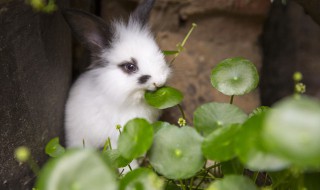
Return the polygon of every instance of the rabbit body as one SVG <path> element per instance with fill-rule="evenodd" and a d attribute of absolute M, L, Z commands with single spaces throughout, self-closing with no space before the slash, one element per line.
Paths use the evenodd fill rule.
<path fill-rule="evenodd" d="M 66 14 L 66 19 L 71 27 L 92 53 L 92 62 L 89 70 L 83 73 L 73 85 L 70 91 L 66 106 L 65 115 L 65 121 L 66 143 L 68 147 L 82 147 L 84 142 L 86 147 L 103 147 L 108 137 L 111 139 L 112 146 L 116 148 L 119 132 L 116 128 L 117 125 L 125 126 L 126 122 L 134 118 L 144 118 L 150 122 L 154 122 L 160 116 L 160 111 L 150 106 L 145 102 L 144 95 L 145 91 L 150 90 L 155 90 L 159 87 L 163 86 L 170 74 L 170 68 L 166 63 L 163 55 L 150 32 L 149 28 L 144 24 L 145 20 L 139 20 L 141 10 L 148 15 L 142 7 L 154 2 L 151 0 L 145 0 L 136 10 L 130 18 L 127 24 L 123 22 L 114 22 L 110 25 L 106 25 L 103 21 L 96 17 L 80 11 L 72 11 Z"/>

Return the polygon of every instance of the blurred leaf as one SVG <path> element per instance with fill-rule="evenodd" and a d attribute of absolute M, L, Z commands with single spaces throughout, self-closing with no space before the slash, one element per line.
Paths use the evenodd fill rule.
<path fill-rule="evenodd" d="M 238 57 L 226 59 L 217 64 L 217 66 L 212 70 L 211 77 L 211 82 L 214 87 L 223 94 L 231 96 L 232 95 L 242 95 L 248 93 L 257 87 L 259 80 L 259 76 L 256 68 L 254 64 L 250 61 L 246 59 Z"/>
<path fill-rule="evenodd" d="M 258 107 L 252 111 L 249 115 L 249 119 L 250 118 L 253 116 L 265 113 L 267 111 L 271 108 L 267 106 L 261 106 L 259 107 Z"/>
<path fill-rule="evenodd" d="M 244 166 L 241 163 L 237 158 L 234 158 L 234 159 L 223 162 L 221 162 L 221 168 L 223 175 L 236 174 L 242 175 L 244 170 Z"/>
<path fill-rule="evenodd" d="M 165 127 L 161 129 L 155 134 L 154 143 L 149 153 L 150 162 L 154 169 L 161 174 L 170 179 L 185 179 L 193 176 L 204 166 L 205 160 L 202 154 L 201 149 L 202 137 L 192 128 L 187 126 L 180 128 L 170 125 L 172 126 Z"/>
<path fill-rule="evenodd" d="M 180 103 L 183 99 L 183 94 L 178 90 L 171 87 L 165 86 L 167 87 L 162 87 L 158 89 L 155 91 L 147 91 L 145 94 L 145 98 L 148 104 L 156 108 L 160 109 L 164 109 L 175 106 Z"/>
<path fill-rule="evenodd" d="M 238 131 L 240 127 L 239 125 L 232 125 L 220 128 L 219 128 L 214 131 L 209 135 L 205 138 L 202 144 L 202 151 L 205 157 L 208 159 L 216 161 L 225 161 L 235 157 L 235 147 L 234 138 L 237 134 Z"/>
<path fill-rule="evenodd" d="M 161 52 L 165 55 L 174 55 L 180 52 L 176 50 L 164 50 Z"/>
<path fill-rule="evenodd" d="M 56 157 L 60 156 L 65 153 L 65 151 L 64 147 L 62 147 L 59 143 L 59 138 L 57 137 L 52 139 L 47 143 L 47 144 L 45 148 L 45 153 L 51 157 Z"/>
<path fill-rule="evenodd" d="M 287 98 L 278 102 L 266 116 L 262 132 L 264 143 L 267 146 L 268 150 L 292 162 L 297 166 L 304 167 L 316 167 L 320 166 L 320 105 L 319 101 L 306 97 L 300 97 L 299 99 L 293 98 Z"/>
<path fill-rule="evenodd" d="M 125 126 L 118 140 L 118 149 L 122 157 L 123 157 L 130 160 L 130 159 L 134 159 L 142 155 L 147 152 L 147 150 L 151 147 L 153 139 L 153 127 L 144 119 L 138 118 L 130 120 Z"/>
<path fill-rule="evenodd" d="M 156 175 L 152 170 L 145 168 L 140 168 L 130 172 L 123 177 L 120 182 L 120 186 L 119 190 L 162 190 L 163 188 L 163 180 Z"/>
<path fill-rule="evenodd" d="M 95 151 L 86 149 L 80 149 L 78 150 L 70 150 L 66 151 L 63 155 L 57 158 L 50 159 L 45 165 L 41 171 L 37 179 L 36 186 L 37 189 L 46 190 L 68 190 L 72 189 L 83 190 L 93 189 L 98 190 L 117 190 L 117 184 L 114 172 L 110 168 L 101 158 Z"/>
<path fill-rule="evenodd" d="M 238 175 L 228 175 L 223 178 L 224 179 L 214 181 L 206 190 L 258 190 L 258 189 L 254 183 L 253 182 L 253 181 L 248 178 L 244 176 Z"/>
<path fill-rule="evenodd" d="M 107 159 L 113 167 L 117 168 L 121 168 L 127 166 L 130 162 L 131 164 L 132 159 L 127 159 L 121 156 L 118 150 L 116 149 L 108 149 L 110 150 L 103 151 L 102 154 L 103 158 Z"/>
<path fill-rule="evenodd" d="M 239 158 L 250 170 L 257 171 L 261 170 L 264 171 L 275 171 L 283 169 L 289 166 L 290 164 L 289 162 L 265 150 L 261 144 L 261 136 L 262 126 L 265 116 L 265 111 L 261 111 L 260 114 L 254 115 L 245 122 L 241 127 L 236 137 L 236 151 Z"/>
<path fill-rule="evenodd" d="M 194 125 L 198 132 L 205 136 L 209 135 L 211 132 L 220 127 L 229 126 L 227 125 L 239 123 L 240 124 L 244 122 L 247 118 L 247 115 L 240 109 L 236 106 L 231 104 L 225 103 L 217 103 L 211 102 L 213 103 L 208 103 L 198 107 L 194 113 Z"/>

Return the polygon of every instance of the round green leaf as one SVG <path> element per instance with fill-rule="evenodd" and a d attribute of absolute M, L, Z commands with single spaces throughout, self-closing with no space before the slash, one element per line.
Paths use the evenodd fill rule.
<path fill-rule="evenodd" d="M 161 129 L 165 127 L 167 127 L 171 125 L 171 124 L 167 122 L 157 121 L 156 122 L 152 124 L 153 130 L 155 135 L 155 133 L 156 133 Z"/>
<path fill-rule="evenodd" d="M 37 189 L 46 190 L 68 190 L 72 189 L 83 190 L 93 189 L 98 190 L 117 190 L 117 185 L 116 178 L 114 172 L 110 168 L 101 158 L 95 151 L 84 149 L 77 150 L 70 150 L 61 156 L 57 158 L 52 159 L 48 161 L 41 171 L 37 179 L 36 185 Z"/>
<path fill-rule="evenodd" d="M 140 168 L 135 170 L 134 170 L 125 175 L 124 178 L 121 179 L 120 184 L 119 190 L 162 190 L 163 188 L 163 180 L 156 175 L 152 170 L 145 168 Z"/>
<path fill-rule="evenodd" d="M 167 87 L 162 87 L 158 89 L 155 91 L 147 91 L 145 94 L 145 99 L 148 104 L 156 108 L 160 109 L 164 109 L 175 106 L 180 103 L 183 99 L 183 94 L 179 91 L 178 90 L 171 87 L 165 86 Z"/>
<path fill-rule="evenodd" d="M 234 146 L 235 146 L 234 140 L 240 127 L 239 125 L 232 125 L 220 128 L 219 128 L 214 131 L 209 135 L 205 138 L 202 144 L 202 151 L 204 155 L 207 159 L 218 161 L 225 161 L 230 159 L 234 157 L 235 155 L 235 150 Z"/>
<path fill-rule="evenodd" d="M 245 122 L 241 127 L 237 134 L 235 141 L 236 147 L 236 152 L 240 160 L 245 164 L 248 169 L 255 171 L 275 171 L 283 169 L 289 166 L 289 162 L 283 159 L 278 157 L 272 153 L 265 150 L 261 144 L 261 135 L 263 122 L 265 117 L 265 112 L 268 110 L 262 111 L 254 115 Z"/>
<path fill-rule="evenodd" d="M 142 155 L 147 152 L 147 150 L 151 147 L 153 139 L 153 128 L 145 119 L 137 118 L 132 120 L 131 120 L 125 125 L 123 130 L 119 137 L 118 142 L 118 149 L 122 157 L 123 157 L 130 160 L 130 159 L 134 159 Z"/>
<path fill-rule="evenodd" d="M 259 76 L 256 68 L 254 64 L 248 60 L 240 57 L 235 57 L 237 58 L 232 58 L 226 59 L 221 62 L 212 70 L 211 77 L 211 83 L 217 90 L 226 95 L 242 95 L 248 93 L 257 87 L 259 80 Z"/>
<path fill-rule="evenodd" d="M 223 178 L 224 179 L 214 181 L 206 190 L 258 190 L 257 186 L 253 183 L 253 181 L 248 178 L 244 176 L 236 175 L 228 175 Z"/>
<path fill-rule="evenodd" d="M 170 179 L 183 179 L 188 178 L 194 175 L 204 166 L 205 160 L 202 154 L 201 149 L 202 137 L 192 128 L 187 126 L 180 128 L 170 125 L 172 126 L 165 127 L 159 130 L 155 135 L 154 142 L 152 147 L 149 153 L 150 162 L 154 169 L 161 174 Z"/>
<path fill-rule="evenodd" d="M 63 155 L 65 151 L 64 147 L 62 147 L 59 143 L 59 138 L 57 137 L 52 139 L 47 143 L 47 144 L 45 148 L 45 153 L 49 155 L 51 157 L 57 157 Z"/>
<path fill-rule="evenodd" d="M 319 166 L 320 164 L 320 105 L 319 101 L 306 97 L 302 97 L 298 99 L 294 98 L 287 98 L 281 101 L 274 106 L 273 110 L 268 113 L 265 120 L 263 128 L 263 139 L 265 144 L 269 150 L 299 166 L 305 167 L 314 166 Z"/>
<path fill-rule="evenodd" d="M 111 149 L 102 152 L 103 159 L 104 158 L 106 158 L 110 163 L 110 164 L 116 168 L 121 168 L 127 166 L 133 160 L 131 159 L 127 159 L 121 156 L 118 150 L 116 149 L 109 150 Z"/>
<path fill-rule="evenodd" d="M 211 132 L 220 127 L 227 126 L 231 124 L 240 124 L 244 122 L 247 118 L 247 115 L 240 109 L 236 106 L 231 104 L 223 103 L 207 103 L 197 108 L 195 112 L 194 113 L 194 125 L 198 132 L 205 136 L 209 135 Z"/>

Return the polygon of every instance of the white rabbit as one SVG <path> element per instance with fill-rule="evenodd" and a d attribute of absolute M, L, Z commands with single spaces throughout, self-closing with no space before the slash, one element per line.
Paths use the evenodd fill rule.
<path fill-rule="evenodd" d="M 138 117 L 147 119 L 149 122 L 153 122 L 160 116 L 160 111 L 147 105 L 144 98 L 145 91 L 150 90 L 154 90 L 164 85 L 171 72 L 169 65 L 165 61 L 164 56 L 155 41 L 146 23 L 155 0 L 144 0 L 130 16 L 128 23 L 122 21 L 114 22 L 108 24 L 101 19 L 91 14 L 78 10 L 69 10 L 64 13 L 65 18 L 78 39 L 90 50 L 92 58 L 91 64 L 87 71 L 82 74 L 72 86 L 66 105 L 65 118 L 66 146 L 71 147 L 82 147 L 84 141 L 86 147 L 102 147 L 109 136 L 111 140 L 112 146 L 116 147 L 119 133 L 116 129 L 116 125 L 124 126 L 128 120 Z"/>

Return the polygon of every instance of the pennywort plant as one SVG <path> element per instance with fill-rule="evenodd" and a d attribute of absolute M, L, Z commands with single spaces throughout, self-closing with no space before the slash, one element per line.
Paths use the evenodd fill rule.
<path fill-rule="evenodd" d="M 201 105 L 195 110 L 193 118 L 193 126 L 186 124 L 183 118 L 179 118 L 179 125 L 172 124 L 161 121 L 150 123 L 141 118 L 130 120 L 124 127 L 117 126 L 120 134 L 117 149 L 112 149 L 110 142 L 106 138 L 106 145 L 101 151 L 86 149 L 77 149 L 65 150 L 59 143 L 57 138 L 50 141 L 45 148 L 47 154 L 52 157 L 41 170 L 36 181 L 36 188 L 40 190 L 88 189 L 129 190 L 217 190 L 296 189 L 320 189 L 319 179 L 320 175 L 320 102 L 313 98 L 303 95 L 304 90 L 296 87 L 293 96 L 281 100 L 271 107 L 260 106 L 248 115 L 233 103 L 233 98 L 251 92 L 258 86 L 259 78 L 257 70 L 253 63 L 245 58 L 236 57 L 224 60 L 217 64 L 208 78 L 211 82 L 213 87 L 224 94 L 230 96 L 230 101 L 225 103 L 211 102 Z M 146 92 L 145 97 L 147 103 L 159 109 L 164 109 L 175 106 L 179 106 L 183 99 L 183 94 L 178 90 L 168 86 L 161 88 L 154 92 Z M 143 164 L 138 168 L 132 168 L 130 164 L 132 160 L 140 160 Z M 294 75 L 295 85 L 301 84 L 302 76 Z"/>

